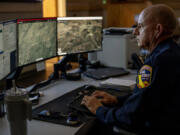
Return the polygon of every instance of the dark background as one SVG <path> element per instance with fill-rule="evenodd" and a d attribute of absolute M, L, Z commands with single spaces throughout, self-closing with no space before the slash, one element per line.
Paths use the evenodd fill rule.
<path fill-rule="evenodd" d="M 42 2 L 42 0 L 0 0 L 0 2 Z"/>

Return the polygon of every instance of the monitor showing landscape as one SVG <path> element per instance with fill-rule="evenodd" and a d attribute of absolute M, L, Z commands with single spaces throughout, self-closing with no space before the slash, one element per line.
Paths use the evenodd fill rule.
<path fill-rule="evenodd" d="M 58 55 L 72 54 L 77 53 L 89 52 L 101 50 L 102 48 L 102 17 L 60 17 L 56 20 L 58 20 L 57 28 L 58 50 Z"/>
<path fill-rule="evenodd" d="M 16 55 L 17 35 L 17 25 L 16 20 L 11 20 L 13 21 L 7 21 L 0 24 L 0 80 L 5 78 L 8 75 L 13 72 L 16 68 Z"/>
<path fill-rule="evenodd" d="M 49 58 L 55 57 L 57 54 L 57 47 L 56 45 L 57 39 L 56 35 L 57 31 L 57 22 L 56 18 L 42 18 L 40 19 L 20 19 L 17 21 L 18 25 L 18 66 L 22 66 L 45 60 Z"/>

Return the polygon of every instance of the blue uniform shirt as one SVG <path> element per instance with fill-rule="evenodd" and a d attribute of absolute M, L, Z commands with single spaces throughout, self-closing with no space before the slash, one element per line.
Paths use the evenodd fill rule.
<path fill-rule="evenodd" d="M 131 96 L 125 97 L 118 97 L 119 101 L 119 105 L 113 108 L 109 108 L 104 106 L 98 108 L 96 112 L 97 118 L 104 123 L 112 125 L 116 125 L 128 127 L 134 129 L 139 129 L 141 130 L 146 128 L 151 130 L 173 128 L 180 128 L 180 48 L 172 39 L 168 39 L 157 45 L 157 46 L 150 54 L 145 61 L 144 65 L 140 70 L 137 76 L 137 84 Z"/>

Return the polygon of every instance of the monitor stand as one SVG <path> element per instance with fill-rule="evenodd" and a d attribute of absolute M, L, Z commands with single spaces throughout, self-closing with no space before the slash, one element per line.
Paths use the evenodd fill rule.
<path fill-rule="evenodd" d="M 75 80 L 73 81 L 80 80 L 81 78 L 81 73 L 85 71 L 86 69 L 86 65 L 87 59 L 84 58 L 82 54 L 81 54 L 79 58 L 80 67 L 78 71 L 77 72 L 69 73 L 66 72 L 67 68 L 67 63 L 72 56 L 73 58 L 73 55 L 67 55 L 63 57 L 60 61 L 57 62 L 59 63 L 54 64 L 54 72 L 49 76 L 48 80 L 43 81 L 37 84 L 35 84 L 27 88 L 27 91 L 30 93 L 34 91 L 38 88 L 39 88 L 43 87 L 49 84 L 53 80 L 59 79 L 60 78 L 70 80 Z M 7 77 L 6 82 L 6 87 L 5 89 L 7 90 L 11 88 L 13 86 L 12 83 L 13 80 L 17 80 L 23 68 L 24 67 L 18 67 L 14 72 Z M 59 75 L 59 71 L 61 71 L 61 75 Z"/>
<path fill-rule="evenodd" d="M 13 80 L 16 81 L 21 73 L 23 69 L 23 67 L 18 67 L 17 69 L 6 78 L 6 85 L 5 90 L 11 89 L 13 85 Z M 32 86 L 27 88 L 27 92 L 30 93 L 34 91 L 38 88 L 48 85 L 53 79 L 51 75 L 48 79 L 48 80 L 43 81 L 37 84 L 32 85 Z"/>
<path fill-rule="evenodd" d="M 54 65 L 54 72 L 49 76 L 48 80 L 43 81 L 37 84 L 33 85 L 26 90 L 30 93 L 31 93 L 31 92 L 36 90 L 37 89 L 45 86 L 51 83 L 52 80 L 57 80 L 57 79 L 61 78 L 69 80 L 71 79 L 72 80 L 75 78 L 76 80 L 77 80 L 77 76 L 76 78 L 75 77 L 73 78 L 73 77 L 66 73 L 67 66 L 67 62 L 68 62 L 71 56 L 72 55 L 67 55 L 65 56 L 55 64 Z M 60 70 L 61 72 L 61 77 L 60 77 L 59 72 Z"/>
<path fill-rule="evenodd" d="M 72 56 L 73 58 L 73 55 L 68 55 L 64 56 L 60 61 L 57 62 L 59 63 L 54 64 L 54 73 L 52 75 L 54 80 L 55 79 L 59 79 L 61 77 L 62 79 L 73 80 L 80 80 L 81 78 L 81 72 L 79 70 L 76 72 L 72 73 L 68 73 L 66 72 L 67 68 L 67 63 Z M 61 75 L 59 75 L 59 71 L 61 71 Z"/>
<path fill-rule="evenodd" d="M 53 80 L 56 80 L 60 78 L 68 80 L 80 80 L 81 78 L 81 73 L 79 72 L 72 73 L 68 73 L 66 72 L 67 68 L 67 63 L 73 55 L 67 55 L 65 56 L 55 64 L 54 65 L 54 72 L 49 76 L 48 80 L 43 81 L 28 88 L 29 93 L 36 90 L 38 88 L 44 87 L 45 86 L 49 84 L 51 84 L 49 83 Z M 59 75 L 59 71 L 61 71 L 61 75 Z"/>
<path fill-rule="evenodd" d="M 87 69 L 87 65 L 88 61 L 86 57 L 85 58 L 83 54 L 80 54 L 79 57 L 79 69 L 80 73 L 82 73 L 86 71 Z"/>

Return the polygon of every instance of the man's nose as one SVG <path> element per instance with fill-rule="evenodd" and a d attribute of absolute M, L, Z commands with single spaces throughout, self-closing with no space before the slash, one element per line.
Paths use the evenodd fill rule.
<path fill-rule="evenodd" d="M 133 35 L 139 35 L 139 32 L 137 26 L 133 31 Z"/>

